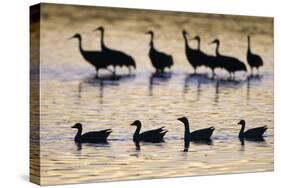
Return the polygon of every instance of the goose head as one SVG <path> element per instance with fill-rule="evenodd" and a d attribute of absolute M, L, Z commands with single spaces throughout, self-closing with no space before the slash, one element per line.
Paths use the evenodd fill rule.
<path fill-rule="evenodd" d="M 245 126 L 245 119 L 244 121 L 243 119 L 239 121 L 238 124 L 244 126 Z"/>
<path fill-rule="evenodd" d="M 97 28 L 92 31 L 99 31 L 104 32 L 104 27 L 101 26 Z"/>
<path fill-rule="evenodd" d="M 184 124 L 185 125 L 189 125 L 188 118 L 186 117 L 182 117 L 177 119 L 178 120 Z"/>
<path fill-rule="evenodd" d="M 200 37 L 198 35 L 196 36 L 189 40 L 195 40 L 200 41 Z"/>
<path fill-rule="evenodd" d="M 137 126 L 137 127 L 141 126 L 141 121 L 137 120 L 135 120 L 132 124 L 131 122 L 131 126 Z"/>
<path fill-rule="evenodd" d="M 76 124 L 71 127 L 71 128 L 82 129 L 82 124 L 80 123 L 76 123 Z"/>
<path fill-rule="evenodd" d="M 69 40 L 75 38 L 79 39 L 80 41 L 81 39 L 81 35 L 77 33 L 75 34 L 71 37 L 70 36 Z"/>

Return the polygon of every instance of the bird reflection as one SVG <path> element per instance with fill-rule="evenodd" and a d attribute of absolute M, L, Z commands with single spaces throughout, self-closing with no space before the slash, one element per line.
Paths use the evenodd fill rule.
<path fill-rule="evenodd" d="M 171 79 L 172 75 L 172 73 L 170 72 L 166 72 L 168 73 L 152 73 L 149 79 L 149 95 L 152 96 L 153 96 L 153 89 L 154 85 L 160 85 L 159 81 L 160 82 L 165 82 Z"/>
<path fill-rule="evenodd" d="M 215 86 L 215 96 L 214 101 L 216 105 L 219 101 L 219 82 L 217 79 Z"/>
<path fill-rule="evenodd" d="M 77 142 L 75 142 L 75 144 L 77 147 L 77 151 L 80 151 L 82 148 L 82 144 Z"/>
<path fill-rule="evenodd" d="M 185 141 L 184 144 L 184 150 L 182 151 L 187 152 L 189 151 L 190 144 L 190 141 Z"/>
<path fill-rule="evenodd" d="M 258 75 L 251 75 L 247 77 L 247 100 L 250 100 L 250 95 L 251 85 L 251 81 L 260 81 L 262 78 L 262 76 Z"/>
<path fill-rule="evenodd" d="M 139 142 L 140 141 L 133 142 L 135 143 L 136 150 L 138 151 L 142 150 L 141 149 Z"/>

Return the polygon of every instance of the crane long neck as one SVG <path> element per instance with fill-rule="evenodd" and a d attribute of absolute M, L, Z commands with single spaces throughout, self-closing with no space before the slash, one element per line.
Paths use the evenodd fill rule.
<path fill-rule="evenodd" d="M 248 37 L 248 52 L 251 52 L 250 39 L 250 37 Z"/>
<path fill-rule="evenodd" d="M 217 44 L 216 49 L 216 54 L 217 56 L 221 54 L 219 54 L 219 49 L 220 43 L 219 42 L 215 43 Z"/>
<path fill-rule="evenodd" d="M 198 50 L 200 50 L 200 39 L 196 40 L 198 41 Z"/>
<path fill-rule="evenodd" d="M 79 45 L 79 49 L 82 54 L 84 53 L 84 51 L 82 45 L 82 37 L 79 37 L 78 39 Z"/>
<path fill-rule="evenodd" d="M 184 39 L 185 43 L 185 47 L 187 51 L 189 49 L 188 40 L 185 34 L 183 34 Z"/>
<path fill-rule="evenodd" d="M 104 43 L 104 30 L 101 30 L 101 45 L 102 49 L 105 49 L 106 47 Z"/>
<path fill-rule="evenodd" d="M 153 43 L 154 38 L 154 35 L 155 34 L 151 33 L 151 37 L 149 45 L 151 45 L 149 46 L 153 48 L 154 46 L 154 41 Z"/>

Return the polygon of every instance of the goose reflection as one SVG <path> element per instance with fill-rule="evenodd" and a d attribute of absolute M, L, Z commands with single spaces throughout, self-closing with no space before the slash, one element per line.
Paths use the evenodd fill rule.
<path fill-rule="evenodd" d="M 154 85 L 161 85 L 159 84 L 164 83 L 171 79 L 172 75 L 172 73 L 170 72 L 166 73 L 152 73 L 149 78 L 149 95 L 152 96 L 153 96 L 153 89 Z"/>
<path fill-rule="evenodd" d="M 135 145 L 136 151 L 140 151 L 141 150 L 140 143 L 139 141 L 135 141 L 134 143 Z"/>

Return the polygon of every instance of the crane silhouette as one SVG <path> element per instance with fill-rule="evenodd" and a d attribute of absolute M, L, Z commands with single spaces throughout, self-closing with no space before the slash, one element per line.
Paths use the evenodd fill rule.
<path fill-rule="evenodd" d="M 197 40 L 198 45 L 197 48 L 198 52 L 198 56 L 201 60 L 199 61 L 202 62 L 203 65 L 211 69 L 212 73 L 212 78 L 216 77 L 215 76 L 215 68 L 219 67 L 218 66 L 218 64 L 216 56 L 210 55 L 203 52 L 200 48 L 200 44 L 201 40 L 199 36 L 198 35 L 191 39 L 192 40 Z"/>
<path fill-rule="evenodd" d="M 251 75 L 253 75 L 253 68 L 256 68 L 259 75 L 259 67 L 262 66 L 263 66 L 263 62 L 262 58 L 258 55 L 251 52 L 250 40 L 250 36 L 246 37 L 248 38 L 248 44 L 247 55 L 247 59 L 248 63 L 251 68 Z"/>
<path fill-rule="evenodd" d="M 149 34 L 151 37 L 149 45 L 150 45 L 149 55 L 151 62 L 153 66 L 156 70 L 156 73 L 164 73 L 164 71 L 166 67 L 170 69 L 173 64 L 173 60 L 172 56 L 165 53 L 159 51 L 154 48 L 154 35 L 153 31 L 149 31 L 144 34 Z"/>
<path fill-rule="evenodd" d="M 189 44 L 188 43 L 187 35 L 188 35 L 187 31 L 183 30 L 182 32 L 185 43 L 185 51 L 186 57 L 189 62 L 193 68 L 194 70 L 194 74 L 196 74 L 196 71 L 197 67 L 204 65 L 204 63 L 203 65 L 204 59 L 202 59 L 202 52 L 201 54 L 199 50 L 197 50 L 190 48 Z"/>
<path fill-rule="evenodd" d="M 219 67 L 223 68 L 228 71 L 230 75 L 230 79 L 235 79 L 235 72 L 239 71 L 243 71 L 247 72 L 247 69 L 244 63 L 238 59 L 234 57 L 222 55 L 219 52 L 220 41 L 218 39 L 214 39 L 210 44 L 216 44 L 216 56 L 217 60 L 219 63 Z"/>
<path fill-rule="evenodd" d="M 129 55 L 121 51 L 112 49 L 107 47 L 104 42 L 104 35 L 105 29 L 101 26 L 92 31 L 100 31 L 101 33 L 101 46 L 102 52 L 104 52 L 108 60 L 113 67 L 114 71 L 113 72 L 114 76 L 116 72 L 116 67 L 118 66 L 123 67 L 121 66 L 126 66 L 129 70 L 129 74 L 131 74 L 131 68 L 136 69 L 136 64 L 133 58 Z"/>
<path fill-rule="evenodd" d="M 76 34 L 69 38 L 70 39 L 77 38 L 79 43 L 79 49 L 82 56 L 85 60 L 93 66 L 95 67 L 96 71 L 96 77 L 99 77 L 99 69 L 105 69 L 111 72 L 113 72 L 112 71 L 108 69 L 109 64 L 110 65 L 104 53 L 100 51 L 87 51 L 83 49 L 82 44 L 82 37 L 80 34 L 76 33 Z"/>

